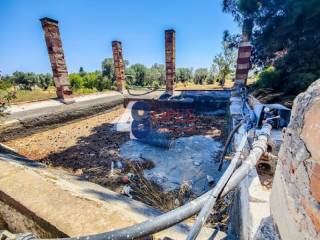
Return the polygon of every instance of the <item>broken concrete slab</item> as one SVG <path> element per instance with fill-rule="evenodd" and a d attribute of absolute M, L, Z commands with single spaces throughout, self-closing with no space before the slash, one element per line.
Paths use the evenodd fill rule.
<path fill-rule="evenodd" d="M 124 158 L 135 161 L 140 161 L 143 159 L 147 159 L 151 161 L 155 164 L 155 167 L 149 170 L 144 170 L 144 176 L 149 180 L 156 183 L 163 188 L 164 191 L 169 191 L 177 189 L 184 183 L 189 183 L 192 187 L 192 191 L 199 196 L 212 187 L 208 183 L 207 177 L 208 175 L 213 177 L 216 183 L 223 173 L 228 164 L 224 164 L 224 168 L 222 171 L 218 171 L 218 165 L 217 160 L 223 147 L 221 142 L 210 137 L 201 136 L 197 136 L 186 137 L 182 137 L 175 140 L 171 148 L 167 149 L 156 147 L 133 140 L 127 142 L 121 146 L 120 153 Z"/>

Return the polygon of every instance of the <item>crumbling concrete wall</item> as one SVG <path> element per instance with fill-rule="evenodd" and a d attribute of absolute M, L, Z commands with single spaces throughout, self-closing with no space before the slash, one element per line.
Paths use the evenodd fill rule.
<path fill-rule="evenodd" d="M 299 95 L 295 100 L 290 123 L 284 134 L 283 144 L 279 154 L 279 159 L 272 190 L 271 199 L 271 212 L 282 239 L 298 240 L 305 239 L 320 239 L 320 119 L 320 79 L 311 85 L 306 92 Z"/>

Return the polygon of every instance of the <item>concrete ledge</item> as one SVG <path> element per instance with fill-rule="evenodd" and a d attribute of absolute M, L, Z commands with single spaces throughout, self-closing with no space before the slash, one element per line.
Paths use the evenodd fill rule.
<path fill-rule="evenodd" d="M 100 94 L 78 97 L 74 104 L 67 105 L 63 104 L 58 101 L 51 100 L 14 106 L 9 109 L 10 114 L 3 118 L 0 118 L 0 141 L 7 141 L 15 138 L 29 135 L 45 129 L 53 128 L 59 125 L 68 123 L 75 120 L 106 112 L 122 106 L 125 98 L 119 93 L 112 92 L 108 94 Z"/>

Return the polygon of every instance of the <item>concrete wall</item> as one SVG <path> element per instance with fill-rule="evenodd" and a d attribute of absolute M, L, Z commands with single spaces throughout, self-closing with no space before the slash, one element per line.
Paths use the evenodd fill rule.
<path fill-rule="evenodd" d="M 303 239 L 320 239 L 320 79 L 311 85 L 306 92 L 299 95 L 295 100 L 290 123 L 284 134 L 284 140 L 279 154 L 279 158 L 271 195 L 271 212 L 282 239 L 286 240 Z"/>

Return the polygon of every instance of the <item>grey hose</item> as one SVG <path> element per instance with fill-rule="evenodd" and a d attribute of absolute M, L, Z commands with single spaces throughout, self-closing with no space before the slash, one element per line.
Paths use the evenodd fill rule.
<path fill-rule="evenodd" d="M 239 145 L 236 153 L 227 169 L 223 175 L 219 180 L 215 188 L 211 191 L 209 196 L 206 202 L 202 208 L 191 230 L 188 235 L 187 240 L 195 240 L 200 232 L 202 227 L 205 223 L 210 214 L 211 209 L 212 209 L 216 202 L 220 194 L 233 173 L 237 166 L 238 166 L 240 155 L 244 147 L 247 140 L 247 133 L 245 133 L 242 138 L 240 145 Z"/>
<path fill-rule="evenodd" d="M 203 225 L 206 221 L 209 215 L 211 210 L 215 204 L 217 199 L 222 191 L 223 190 L 222 196 L 226 194 L 237 186 L 249 173 L 255 166 L 257 162 L 260 158 L 265 151 L 266 153 L 268 138 L 270 137 L 272 125 L 265 123 L 259 132 L 258 138 L 253 144 L 253 148 L 250 152 L 248 156 L 239 168 L 234 172 L 228 172 L 229 167 L 219 181 L 216 187 L 211 191 L 207 201 L 201 210 L 188 236 L 187 240 L 194 240 L 198 235 Z M 227 178 L 227 176 L 233 174 L 231 179 Z M 222 188 L 226 185 L 225 189 Z M 236 163 L 231 163 L 232 165 Z M 246 137 L 246 133 L 244 136 Z M 227 186 L 226 182 L 228 182 Z M 240 143 L 243 144 L 243 142 Z"/>
<path fill-rule="evenodd" d="M 232 189 L 238 185 L 238 183 L 242 181 L 256 165 L 258 160 L 259 160 L 264 152 L 266 152 L 268 139 L 270 137 L 272 126 L 267 123 L 262 126 L 262 127 L 259 133 L 258 138 L 252 145 L 252 149 L 246 159 L 241 165 L 235 172 L 230 180 L 224 189 L 223 193 L 222 194 L 224 195 L 231 191 Z"/>
<path fill-rule="evenodd" d="M 127 91 L 129 95 L 134 96 L 141 96 L 149 94 L 158 90 L 160 89 L 156 88 L 155 88 L 143 93 L 137 94 L 130 92 L 131 89 L 128 88 Z"/>

